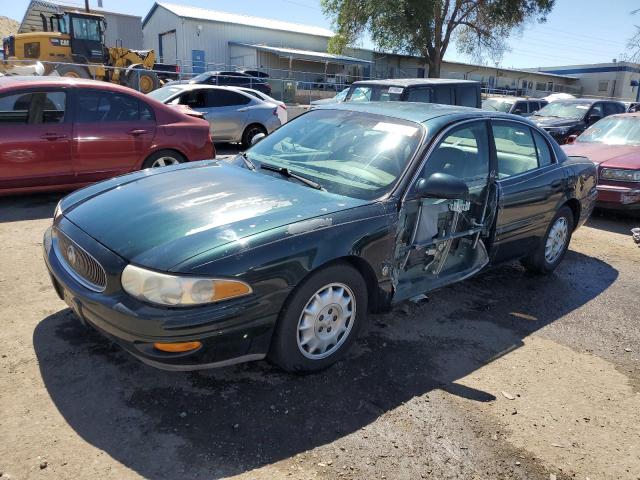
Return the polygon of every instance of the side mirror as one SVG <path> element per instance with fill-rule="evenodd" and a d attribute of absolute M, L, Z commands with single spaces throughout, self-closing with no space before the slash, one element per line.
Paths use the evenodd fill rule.
<path fill-rule="evenodd" d="M 256 144 L 264 138 L 267 136 L 263 133 L 258 133 L 252 137 L 251 142 L 251 146 L 255 145 Z"/>
<path fill-rule="evenodd" d="M 436 173 L 425 179 L 423 178 L 416 183 L 416 191 L 421 198 L 431 198 L 457 200 L 468 200 L 469 196 L 468 186 L 459 178 L 445 173 Z"/>
<path fill-rule="evenodd" d="M 578 136 L 574 134 L 567 136 L 566 144 L 571 144 L 575 143 L 576 140 Z"/>

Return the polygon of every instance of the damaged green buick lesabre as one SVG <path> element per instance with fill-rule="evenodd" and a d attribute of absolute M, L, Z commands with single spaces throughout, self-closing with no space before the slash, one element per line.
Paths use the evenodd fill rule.
<path fill-rule="evenodd" d="M 279 128 L 231 161 L 203 161 L 128 174 L 77 191 L 61 200 L 44 240 L 45 258 L 55 289 L 84 323 L 93 327 L 144 362 L 164 369 L 189 370 L 221 366 L 266 357 L 288 371 L 316 371 L 339 360 L 354 342 L 368 312 L 388 309 L 391 305 L 476 274 L 490 264 L 516 259 L 538 273 L 551 273 L 564 257 L 573 231 L 588 219 L 596 198 L 596 168 L 583 157 L 567 157 L 547 133 L 522 117 L 451 106 L 389 102 L 333 105 L 312 110 Z"/>

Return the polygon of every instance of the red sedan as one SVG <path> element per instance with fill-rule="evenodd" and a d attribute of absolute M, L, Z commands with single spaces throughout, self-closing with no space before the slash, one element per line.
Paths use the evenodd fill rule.
<path fill-rule="evenodd" d="M 609 116 L 599 121 L 575 139 L 569 139 L 571 143 L 562 147 L 568 155 L 585 156 L 598 165 L 598 207 L 617 210 L 623 210 L 640 212 L 640 113 Z"/>
<path fill-rule="evenodd" d="M 0 195 L 42 191 L 67 190 L 139 169 L 175 164 L 182 162 L 215 158 L 215 151 L 209 132 L 209 123 L 162 104 L 131 89 L 105 82 L 57 77 L 1 77 L 0 82 Z"/>

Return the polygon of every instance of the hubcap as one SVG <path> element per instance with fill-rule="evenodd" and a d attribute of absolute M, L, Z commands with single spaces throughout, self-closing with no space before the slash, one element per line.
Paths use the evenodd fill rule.
<path fill-rule="evenodd" d="M 355 296 L 349 287 L 340 283 L 332 283 L 318 290 L 307 303 L 298 321 L 297 336 L 297 342 L 300 352 L 306 357 L 313 360 L 325 358 L 337 351 L 347 338 L 352 328 L 356 312 Z"/>
<path fill-rule="evenodd" d="M 164 156 L 166 157 L 161 157 L 155 160 L 152 165 L 152 168 L 161 167 L 172 165 L 176 165 L 179 163 L 177 159 L 173 157 L 168 157 Z"/>
<path fill-rule="evenodd" d="M 549 233 L 545 246 L 545 258 L 548 263 L 554 263 L 563 252 L 568 236 L 568 224 L 566 218 L 560 217 L 554 223 Z"/>

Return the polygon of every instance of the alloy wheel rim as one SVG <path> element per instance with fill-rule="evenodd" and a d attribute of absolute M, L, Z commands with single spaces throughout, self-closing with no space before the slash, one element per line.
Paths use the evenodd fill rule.
<path fill-rule="evenodd" d="M 568 236 L 568 224 L 566 218 L 560 216 L 554 223 L 549 233 L 545 246 L 545 258 L 548 263 L 554 263 L 563 252 Z"/>
<path fill-rule="evenodd" d="M 300 316 L 297 327 L 297 342 L 300 352 L 307 358 L 314 360 L 319 360 L 334 354 L 346 340 L 352 329 L 356 313 L 356 303 L 354 294 L 348 286 L 340 283 L 332 283 L 321 288 L 309 299 Z"/>
<path fill-rule="evenodd" d="M 153 168 L 168 166 L 172 165 L 176 165 L 179 163 L 177 159 L 173 157 L 164 156 L 157 159 L 153 162 L 152 167 Z"/>

